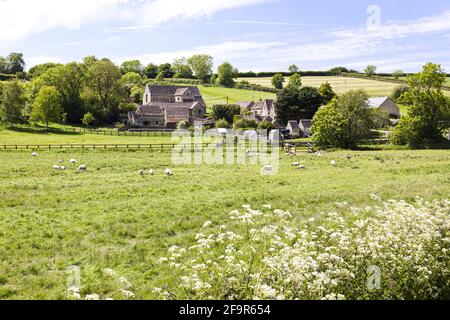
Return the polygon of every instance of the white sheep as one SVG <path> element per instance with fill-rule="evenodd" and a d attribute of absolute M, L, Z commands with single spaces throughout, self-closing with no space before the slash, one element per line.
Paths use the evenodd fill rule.
<path fill-rule="evenodd" d="M 61 171 L 66 170 L 66 168 L 67 167 L 63 166 L 54 165 L 53 168 L 55 170 L 63 170 Z"/>
<path fill-rule="evenodd" d="M 333 166 L 336 167 L 337 166 L 337 162 L 334 160 L 333 160 L 329 163 Z"/>
<path fill-rule="evenodd" d="M 77 160 L 73 159 L 72 158 L 69 162 L 72 164 L 76 164 L 77 162 Z"/>
<path fill-rule="evenodd" d="M 297 167 L 301 164 L 299 162 L 295 162 L 291 164 L 293 165 L 291 166 Z"/>
<path fill-rule="evenodd" d="M 299 165 L 298 168 L 300 170 L 305 170 L 306 169 L 305 165 Z"/>
<path fill-rule="evenodd" d="M 37 157 L 40 155 L 38 153 L 34 152 L 31 154 L 33 157 Z"/>
<path fill-rule="evenodd" d="M 53 167 L 54 170 L 58 170 L 61 168 L 59 166 L 55 165 Z"/>
<path fill-rule="evenodd" d="M 154 174 L 154 170 L 153 169 L 149 169 L 148 173 L 149 173 L 150 176 L 153 176 Z"/>
<path fill-rule="evenodd" d="M 261 171 L 261 175 L 271 175 L 273 172 L 273 167 L 271 165 L 267 165 L 267 166 L 262 167 Z"/>
<path fill-rule="evenodd" d="M 62 164 L 63 162 L 64 164 L 64 160 L 60 159 L 59 161 L 58 159 L 58 163 Z"/>
<path fill-rule="evenodd" d="M 85 165 L 80 165 L 77 170 L 79 172 L 83 171 L 87 171 L 87 166 Z"/>
<path fill-rule="evenodd" d="M 168 168 L 165 170 L 165 174 L 169 176 L 173 176 L 173 172 L 169 169 Z"/>
<path fill-rule="evenodd" d="M 139 170 L 138 173 L 140 176 L 144 176 L 144 170 Z"/>

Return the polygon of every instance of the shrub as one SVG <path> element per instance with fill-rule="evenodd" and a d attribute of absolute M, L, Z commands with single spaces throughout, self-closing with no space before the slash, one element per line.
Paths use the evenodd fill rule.
<path fill-rule="evenodd" d="M 256 129 L 258 126 L 257 122 L 255 120 L 251 119 L 247 119 L 243 118 L 245 119 L 239 119 L 235 124 L 237 129 Z"/>
<path fill-rule="evenodd" d="M 216 128 L 230 128 L 232 127 L 230 123 L 224 119 L 223 119 L 216 121 Z"/>
<path fill-rule="evenodd" d="M 82 123 L 86 126 L 88 127 L 95 121 L 95 117 L 92 115 L 93 114 L 89 112 L 85 114 L 84 115 L 82 119 Z"/>
<path fill-rule="evenodd" d="M 179 299 L 235 299 L 239 300 L 298 299 L 437 299 L 448 298 L 450 287 L 450 254 L 450 221 L 449 216 L 450 200 L 429 203 L 419 199 L 413 204 L 392 200 L 382 203 L 377 196 L 373 195 L 374 204 L 363 209 L 350 207 L 347 203 L 336 204 L 336 210 L 321 216 L 321 225 L 317 226 L 314 219 L 300 223 L 299 227 L 294 227 L 292 216 L 288 211 L 272 210 L 270 206 L 264 206 L 264 210 L 254 210 L 248 206 L 230 213 L 229 220 L 219 227 L 207 221 L 197 235 L 195 244 L 186 248 L 175 246 L 169 249 L 168 256 L 160 259 L 160 263 L 168 267 L 175 277 L 170 286 L 153 290 L 162 298 Z"/>
<path fill-rule="evenodd" d="M 188 129 L 190 125 L 188 121 L 184 120 L 178 123 L 177 128 L 179 130 L 186 130 Z"/>

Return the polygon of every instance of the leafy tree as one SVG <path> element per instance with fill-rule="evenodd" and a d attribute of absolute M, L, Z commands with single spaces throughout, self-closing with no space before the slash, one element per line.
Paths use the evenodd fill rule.
<path fill-rule="evenodd" d="M 232 126 L 228 121 L 224 119 L 219 119 L 221 120 L 216 121 L 216 128 L 232 128 Z"/>
<path fill-rule="evenodd" d="M 143 80 L 141 75 L 137 73 L 133 72 L 128 72 L 121 77 L 120 82 L 128 91 L 131 91 L 132 88 L 136 86 L 142 86 L 142 80 Z"/>
<path fill-rule="evenodd" d="M 37 77 L 32 80 L 32 95 L 35 96 L 43 86 L 51 86 L 56 88 L 61 97 L 61 103 L 63 107 L 67 122 L 72 123 L 80 123 L 81 118 L 83 115 L 83 102 L 81 98 L 81 94 L 86 80 L 85 70 L 83 66 L 74 62 L 66 65 L 57 65 L 51 68 L 49 68 Z"/>
<path fill-rule="evenodd" d="M 0 101 L 0 120 L 7 123 L 11 124 L 11 125 L 20 121 L 22 116 L 26 101 L 24 91 L 22 87 L 19 82 L 16 80 L 12 81 L 4 82 L 0 91 L 1 92 Z"/>
<path fill-rule="evenodd" d="M 150 63 L 152 64 L 148 64 L 144 69 L 144 76 L 148 79 L 154 79 L 157 77 L 158 73 L 158 66 L 154 64 Z"/>
<path fill-rule="evenodd" d="M 22 53 L 14 53 L 16 52 L 9 54 L 6 60 L 7 60 L 7 73 L 11 74 L 22 73 L 25 71 L 25 62 L 24 57 Z"/>
<path fill-rule="evenodd" d="M 334 92 L 330 83 L 328 82 L 326 82 L 319 87 L 319 91 L 320 95 L 322 98 L 322 102 L 323 104 L 327 104 L 333 100 L 336 96 L 335 92 Z"/>
<path fill-rule="evenodd" d="M 298 73 L 294 73 L 289 79 L 289 83 L 288 86 L 298 87 L 298 88 L 302 86 L 302 82 L 301 77 Z"/>
<path fill-rule="evenodd" d="M 129 61 L 125 61 L 121 64 L 120 69 L 122 73 L 124 75 L 131 72 L 138 74 L 142 76 L 143 74 L 144 68 L 142 64 L 139 60 L 131 60 Z"/>
<path fill-rule="evenodd" d="M 292 86 L 288 86 L 277 94 L 277 119 L 283 124 L 287 124 L 289 120 L 308 119 L 312 119 L 312 118 L 322 104 L 322 98 L 317 88 L 309 87 L 304 87 L 300 88 Z"/>
<path fill-rule="evenodd" d="M 258 129 L 267 130 L 269 131 L 270 130 L 274 129 L 274 127 L 273 123 L 272 123 L 268 121 L 263 121 L 258 124 Z"/>
<path fill-rule="evenodd" d="M 329 72 L 334 73 L 332 74 L 339 75 L 345 73 L 349 73 L 349 70 L 348 69 L 344 67 L 338 66 L 339 67 L 335 67 L 329 70 Z"/>
<path fill-rule="evenodd" d="M 159 65 L 158 70 L 159 75 L 161 72 L 164 76 L 164 78 L 173 78 L 174 74 L 173 70 L 172 72 L 172 67 L 170 63 L 167 63 Z"/>
<path fill-rule="evenodd" d="M 364 71 L 367 76 L 370 77 L 374 75 L 375 75 L 377 68 L 377 67 L 373 65 L 369 65 L 369 67 L 368 65 Z"/>
<path fill-rule="evenodd" d="M 0 57 L 0 73 L 2 73 L 6 74 L 8 71 L 8 66 L 6 58 L 5 58 L 1 56 Z"/>
<path fill-rule="evenodd" d="M 219 66 L 218 69 L 218 74 L 216 82 L 219 86 L 228 87 L 234 87 L 235 83 L 234 79 L 237 78 L 238 74 L 238 70 L 232 66 L 229 62 L 225 62 Z"/>
<path fill-rule="evenodd" d="M 88 127 L 95 121 L 95 117 L 92 115 L 93 114 L 89 112 L 85 114 L 84 115 L 82 119 L 82 123 L 87 127 Z"/>
<path fill-rule="evenodd" d="M 177 125 L 177 129 L 180 130 L 187 130 L 189 127 L 189 122 L 185 120 L 180 121 Z"/>
<path fill-rule="evenodd" d="M 36 122 L 40 121 L 45 122 L 48 128 L 49 122 L 61 122 L 63 115 L 63 109 L 61 103 L 61 97 L 56 88 L 51 86 L 43 86 L 40 90 L 33 104 L 33 109 L 31 115 L 31 119 Z"/>
<path fill-rule="evenodd" d="M 89 68 L 88 79 L 88 87 L 99 100 L 102 109 L 105 114 L 111 110 L 112 106 L 112 100 L 115 95 L 119 95 L 119 81 L 121 77 L 121 73 L 119 69 L 112 62 L 108 60 L 101 60 L 96 62 Z"/>
<path fill-rule="evenodd" d="M 398 145 L 404 145 L 408 144 L 412 147 L 429 146 L 443 141 L 443 134 L 450 126 L 450 100 L 442 93 L 442 87 L 446 81 L 446 74 L 440 65 L 431 63 L 427 63 L 423 68 L 422 72 L 412 75 L 408 77 L 408 91 L 404 93 L 400 99 L 400 102 L 408 106 L 408 116 L 402 117 L 394 132 L 392 142 Z"/>
<path fill-rule="evenodd" d="M 325 107 L 320 109 L 314 117 L 312 130 L 313 136 L 313 140 L 318 147 L 326 147 L 324 148 L 335 147 L 349 149 L 357 147 L 357 144 L 370 136 L 370 130 L 374 127 L 372 110 L 368 106 L 368 95 L 362 90 L 357 90 L 348 92 L 333 101 Z"/>
<path fill-rule="evenodd" d="M 164 73 L 162 72 L 160 72 L 155 79 L 155 81 L 160 83 L 164 82 L 165 78 Z"/>
<path fill-rule="evenodd" d="M 277 89 L 281 89 L 283 88 L 283 84 L 285 80 L 282 74 L 275 74 L 272 78 L 271 80 L 273 87 Z"/>
<path fill-rule="evenodd" d="M 56 68 L 54 67 L 59 67 L 63 66 L 62 64 L 50 63 L 43 63 L 45 64 L 40 64 L 33 67 L 29 70 L 27 74 L 29 80 L 32 80 L 40 76 L 44 73 L 51 69 Z"/>
<path fill-rule="evenodd" d="M 199 55 L 195 55 L 188 59 L 188 63 L 197 79 L 198 79 L 205 83 L 208 83 L 213 72 L 213 57 L 209 55 L 201 54 Z"/>
<path fill-rule="evenodd" d="M 235 126 L 236 126 L 237 129 L 255 129 L 259 126 L 258 125 L 256 121 L 252 119 L 248 119 L 244 118 L 237 121 Z"/>
<path fill-rule="evenodd" d="M 397 70 L 393 72 L 392 75 L 396 80 L 397 80 L 404 75 L 404 72 L 401 70 Z"/>
<path fill-rule="evenodd" d="M 290 73 L 298 73 L 300 71 L 299 67 L 295 64 L 292 64 L 288 69 Z"/>
<path fill-rule="evenodd" d="M 399 86 L 398 86 L 394 88 L 392 93 L 391 96 L 392 100 L 396 102 L 399 102 L 402 95 L 408 91 L 409 89 L 408 85 L 404 84 Z"/>
<path fill-rule="evenodd" d="M 211 115 L 214 120 L 218 121 L 223 119 L 227 121 L 229 123 L 233 123 L 233 122 L 235 115 L 239 115 L 241 114 L 241 110 L 240 106 L 236 105 L 213 105 Z"/>
<path fill-rule="evenodd" d="M 131 89 L 130 94 L 131 101 L 137 104 L 141 103 L 142 102 L 142 98 L 144 94 L 144 87 L 140 85 L 139 86 L 135 86 Z"/>
<path fill-rule="evenodd" d="M 93 56 L 88 56 L 84 58 L 83 59 L 83 65 L 88 69 L 94 64 L 99 61 L 97 57 L 92 55 Z"/>
<path fill-rule="evenodd" d="M 193 77 L 193 72 L 189 65 L 188 64 L 187 59 L 183 57 L 184 58 L 175 59 L 172 64 L 172 70 L 174 74 L 174 78 L 180 78 L 189 79 Z"/>

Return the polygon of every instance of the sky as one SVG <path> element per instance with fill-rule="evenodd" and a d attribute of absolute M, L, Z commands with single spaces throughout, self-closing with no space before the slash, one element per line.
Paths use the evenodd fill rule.
<path fill-rule="evenodd" d="M 215 66 L 227 60 L 241 71 L 287 71 L 289 65 L 296 64 L 303 70 L 326 70 L 337 65 L 362 70 L 369 64 L 377 65 L 379 72 L 391 72 L 397 70 L 412 72 L 420 70 L 422 65 L 429 61 L 439 63 L 450 73 L 450 0 L 444 0 L 270 0 L 21 0 L 0 0 L 0 56 L 5 56 L 11 52 L 24 52 L 27 68 L 40 63 L 81 61 L 83 57 L 90 55 L 109 58 L 118 64 L 126 60 L 139 59 L 143 64 L 172 62 L 175 58 L 186 57 L 199 53 L 211 54 L 215 59 Z"/>

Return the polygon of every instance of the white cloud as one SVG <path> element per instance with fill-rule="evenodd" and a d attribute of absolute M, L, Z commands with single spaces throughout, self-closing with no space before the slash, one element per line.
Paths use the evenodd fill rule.
<path fill-rule="evenodd" d="M 212 15 L 221 10 L 253 5 L 274 0 L 162 0 L 1 0 L 0 5 L 0 40 L 15 41 L 40 32 L 56 28 L 77 29 L 88 23 L 97 23 L 101 20 L 114 22 L 133 23 L 132 25 L 115 28 L 108 30 L 114 32 L 127 31 L 147 28 L 167 22 L 173 19 L 190 19 Z"/>
<path fill-rule="evenodd" d="M 46 56 L 44 55 L 38 55 L 40 56 L 35 56 L 27 57 L 26 60 L 27 65 L 27 69 L 29 69 L 34 66 L 40 64 L 53 62 L 51 63 L 68 63 L 65 60 L 57 57 Z"/>

